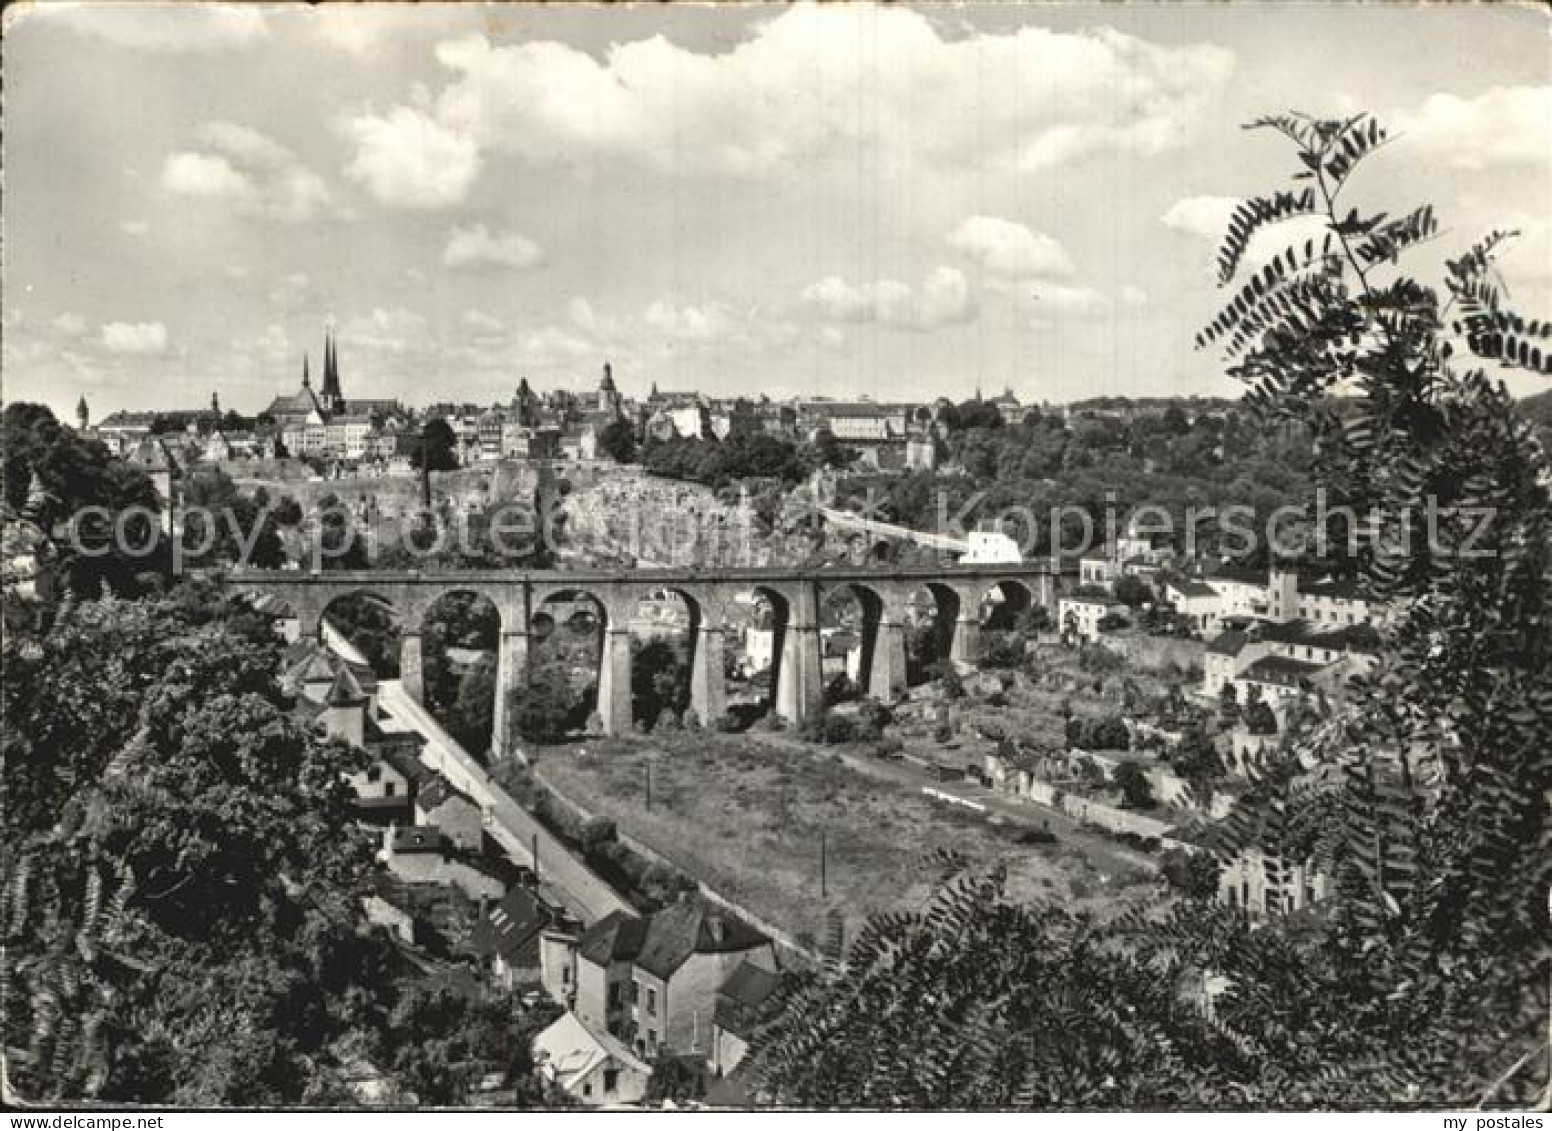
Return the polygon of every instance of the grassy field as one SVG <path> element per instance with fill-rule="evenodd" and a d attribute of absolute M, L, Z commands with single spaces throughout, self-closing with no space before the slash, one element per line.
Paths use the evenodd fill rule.
<path fill-rule="evenodd" d="M 621 831 L 639 839 L 695 877 L 795 935 L 822 938 L 825 915 L 831 907 L 841 910 L 852 930 L 867 914 L 919 904 L 930 888 L 922 854 L 936 847 L 952 848 L 978 861 L 1003 863 L 1009 870 L 1009 894 L 1018 899 L 1046 898 L 1099 911 L 1155 895 L 1153 880 L 1138 872 L 1104 872 L 1069 844 L 1019 844 L 1017 829 L 991 827 L 980 818 L 928 800 L 916 788 L 877 780 L 845 765 L 830 751 L 775 749 L 748 737 L 708 734 L 675 734 L 658 743 L 619 741 L 558 748 L 538 762 L 537 775 L 575 803 L 614 819 Z M 824 838 L 828 891 L 820 893 L 820 838 Z M 647 762 L 652 764 L 652 810 L 646 809 Z"/>

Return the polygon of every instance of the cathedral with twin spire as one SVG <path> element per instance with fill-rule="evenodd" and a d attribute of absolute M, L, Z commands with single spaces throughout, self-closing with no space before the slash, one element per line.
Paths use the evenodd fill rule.
<path fill-rule="evenodd" d="M 325 342 L 321 388 L 313 389 L 309 355 L 304 354 L 300 389 L 292 395 L 276 397 L 264 412 L 274 421 L 286 450 L 292 455 L 331 454 L 357 459 L 366 453 L 368 438 L 376 429 L 383 414 L 398 411 L 397 401 L 381 399 L 348 399 L 344 397 L 340 377 L 338 348 L 333 332 L 328 331 Z"/>

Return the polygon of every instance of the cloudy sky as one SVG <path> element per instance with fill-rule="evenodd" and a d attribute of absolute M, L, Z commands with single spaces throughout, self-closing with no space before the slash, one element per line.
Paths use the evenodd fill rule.
<path fill-rule="evenodd" d="M 1376 112 L 1400 134 L 1352 190 L 1394 212 L 1431 199 L 1446 229 L 1428 256 L 1456 253 L 1492 226 L 1524 230 L 1504 273 L 1526 314 L 1552 313 L 1552 79 L 1546 14 L 1531 8 L 1353 6 L 783 7 L 213 7 L 55 3 L 7 10 L 4 44 L 4 395 L 70 410 L 85 392 L 96 416 L 123 406 L 194 407 L 218 390 L 224 405 L 252 412 L 297 383 L 304 349 L 317 367 L 326 325 L 337 327 L 346 395 L 504 401 L 521 375 L 540 387 L 592 388 L 607 357 L 628 394 L 660 388 L 920 398 L 1013 388 L 1024 400 L 1232 391 L 1213 355 L 1192 352 L 1192 336 L 1218 300 L 1210 265 L 1215 238 L 1237 197 L 1276 186 L 1290 162 L 1274 137 L 1236 128 L 1263 111 Z"/>

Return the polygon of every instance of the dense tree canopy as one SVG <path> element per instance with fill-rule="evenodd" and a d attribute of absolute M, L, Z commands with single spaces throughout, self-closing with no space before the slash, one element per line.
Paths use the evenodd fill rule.
<path fill-rule="evenodd" d="M 456 436 L 446 420 L 437 417 L 427 421 L 422 430 L 420 440 L 410 454 L 412 465 L 430 471 L 455 470 L 459 465 Z"/>
<path fill-rule="evenodd" d="M 357 1102 L 340 1071 L 342 1045 L 359 1050 L 391 1075 L 397 1102 L 466 1103 L 472 1083 L 491 1071 L 518 1089 L 519 1102 L 549 1102 L 532 1077 L 527 1038 L 550 1017 L 502 996 L 480 1001 L 424 983 L 384 933 L 364 922 L 361 906 L 375 839 L 356 825 L 346 774 L 364 764 L 362 753 L 316 739 L 295 719 L 275 682 L 280 645 L 267 624 L 228 605 L 207 587 L 190 583 L 158 599 L 65 602 L 45 633 L 4 641 L 6 826 L 3 852 L 7 1071 L 9 1085 L 24 1099 L 201 1105 Z"/>
<path fill-rule="evenodd" d="M 663 441 L 649 440 L 640 450 L 641 463 L 651 472 L 667 477 L 688 480 L 719 489 L 741 479 L 775 479 L 791 485 L 803 479 L 812 469 L 797 445 L 761 431 L 733 431 L 725 440 L 677 438 Z"/>
<path fill-rule="evenodd" d="M 65 582 L 78 593 L 96 596 L 104 585 L 121 595 L 138 592 L 168 572 L 171 546 L 167 539 L 157 537 L 157 520 L 163 505 L 147 475 L 111 455 L 102 443 L 80 437 L 75 431 L 60 424 L 47 407 L 25 403 L 8 404 L 3 413 L 4 500 L 13 513 L 25 510 L 45 533 L 61 532 L 53 544 Z M 87 514 L 87 508 L 102 508 L 102 512 Z"/>

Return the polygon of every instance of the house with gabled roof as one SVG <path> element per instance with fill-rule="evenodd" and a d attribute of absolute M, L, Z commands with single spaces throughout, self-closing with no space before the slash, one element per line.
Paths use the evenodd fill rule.
<path fill-rule="evenodd" d="M 535 1070 L 541 1078 L 557 1087 L 573 1100 L 586 1106 L 599 1106 L 638 1103 L 644 1096 L 652 1073 L 651 1065 L 636 1055 L 618 1038 L 586 1022 L 573 1012 L 567 1012 L 535 1037 L 530 1048 Z"/>
<path fill-rule="evenodd" d="M 1172 577 L 1163 587 L 1163 595 L 1174 607 L 1176 614 L 1187 621 L 1193 629 L 1205 633 L 1216 633 L 1224 602 L 1215 588 L 1200 579 L 1183 577 Z"/>
<path fill-rule="evenodd" d="M 776 957 L 772 940 L 734 916 L 699 899 L 687 898 L 642 919 L 613 913 L 584 933 L 578 943 L 576 1010 L 583 1019 L 625 1040 L 640 1055 L 651 1059 L 661 1050 L 710 1052 L 716 992 L 743 961 L 775 971 Z"/>
<path fill-rule="evenodd" d="M 713 1031 L 709 1062 L 713 1071 L 720 1076 L 733 1072 L 745 1058 L 753 1042 L 756 1031 L 767 1020 L 767 1007 L 779 985 L 779 976 L 776 972 L 748 962 L 744 962 L 735 968 L 717 991 L 713 1015 Z"/>
<path fill-rule="evenodd" d="M 467 851 L 479 850 L 483 838 L 484 816 L 481 807 L 465 794 L 457 790 L 441 774 L 432 774 L 418 789 L 414 802 L 415 824 L 437 827 L 454 847 Z"/>
<path fill-rule="evenodd" d="M 474 927 L 470 941 L 471 948 L 482 964 L 487 967 L 494 982 L 508 990 L 520 984 L 538 983 L 540 976 L 540 941 L 542 933 L 557 917 L 527 886 L 515 886 L 497 903 L 484 907 Z"/>
<path fill-rule="evenodd" d="M 459 851 L 436 826 L 393 826 L 384 830 L 383 845 L 376 858 L 398 879 L 411 884 L 452 884 L 475 900 L 496 900 L 504 897 L 510 886 L 508 874 L 493 862 L 475 854 Z"/>

